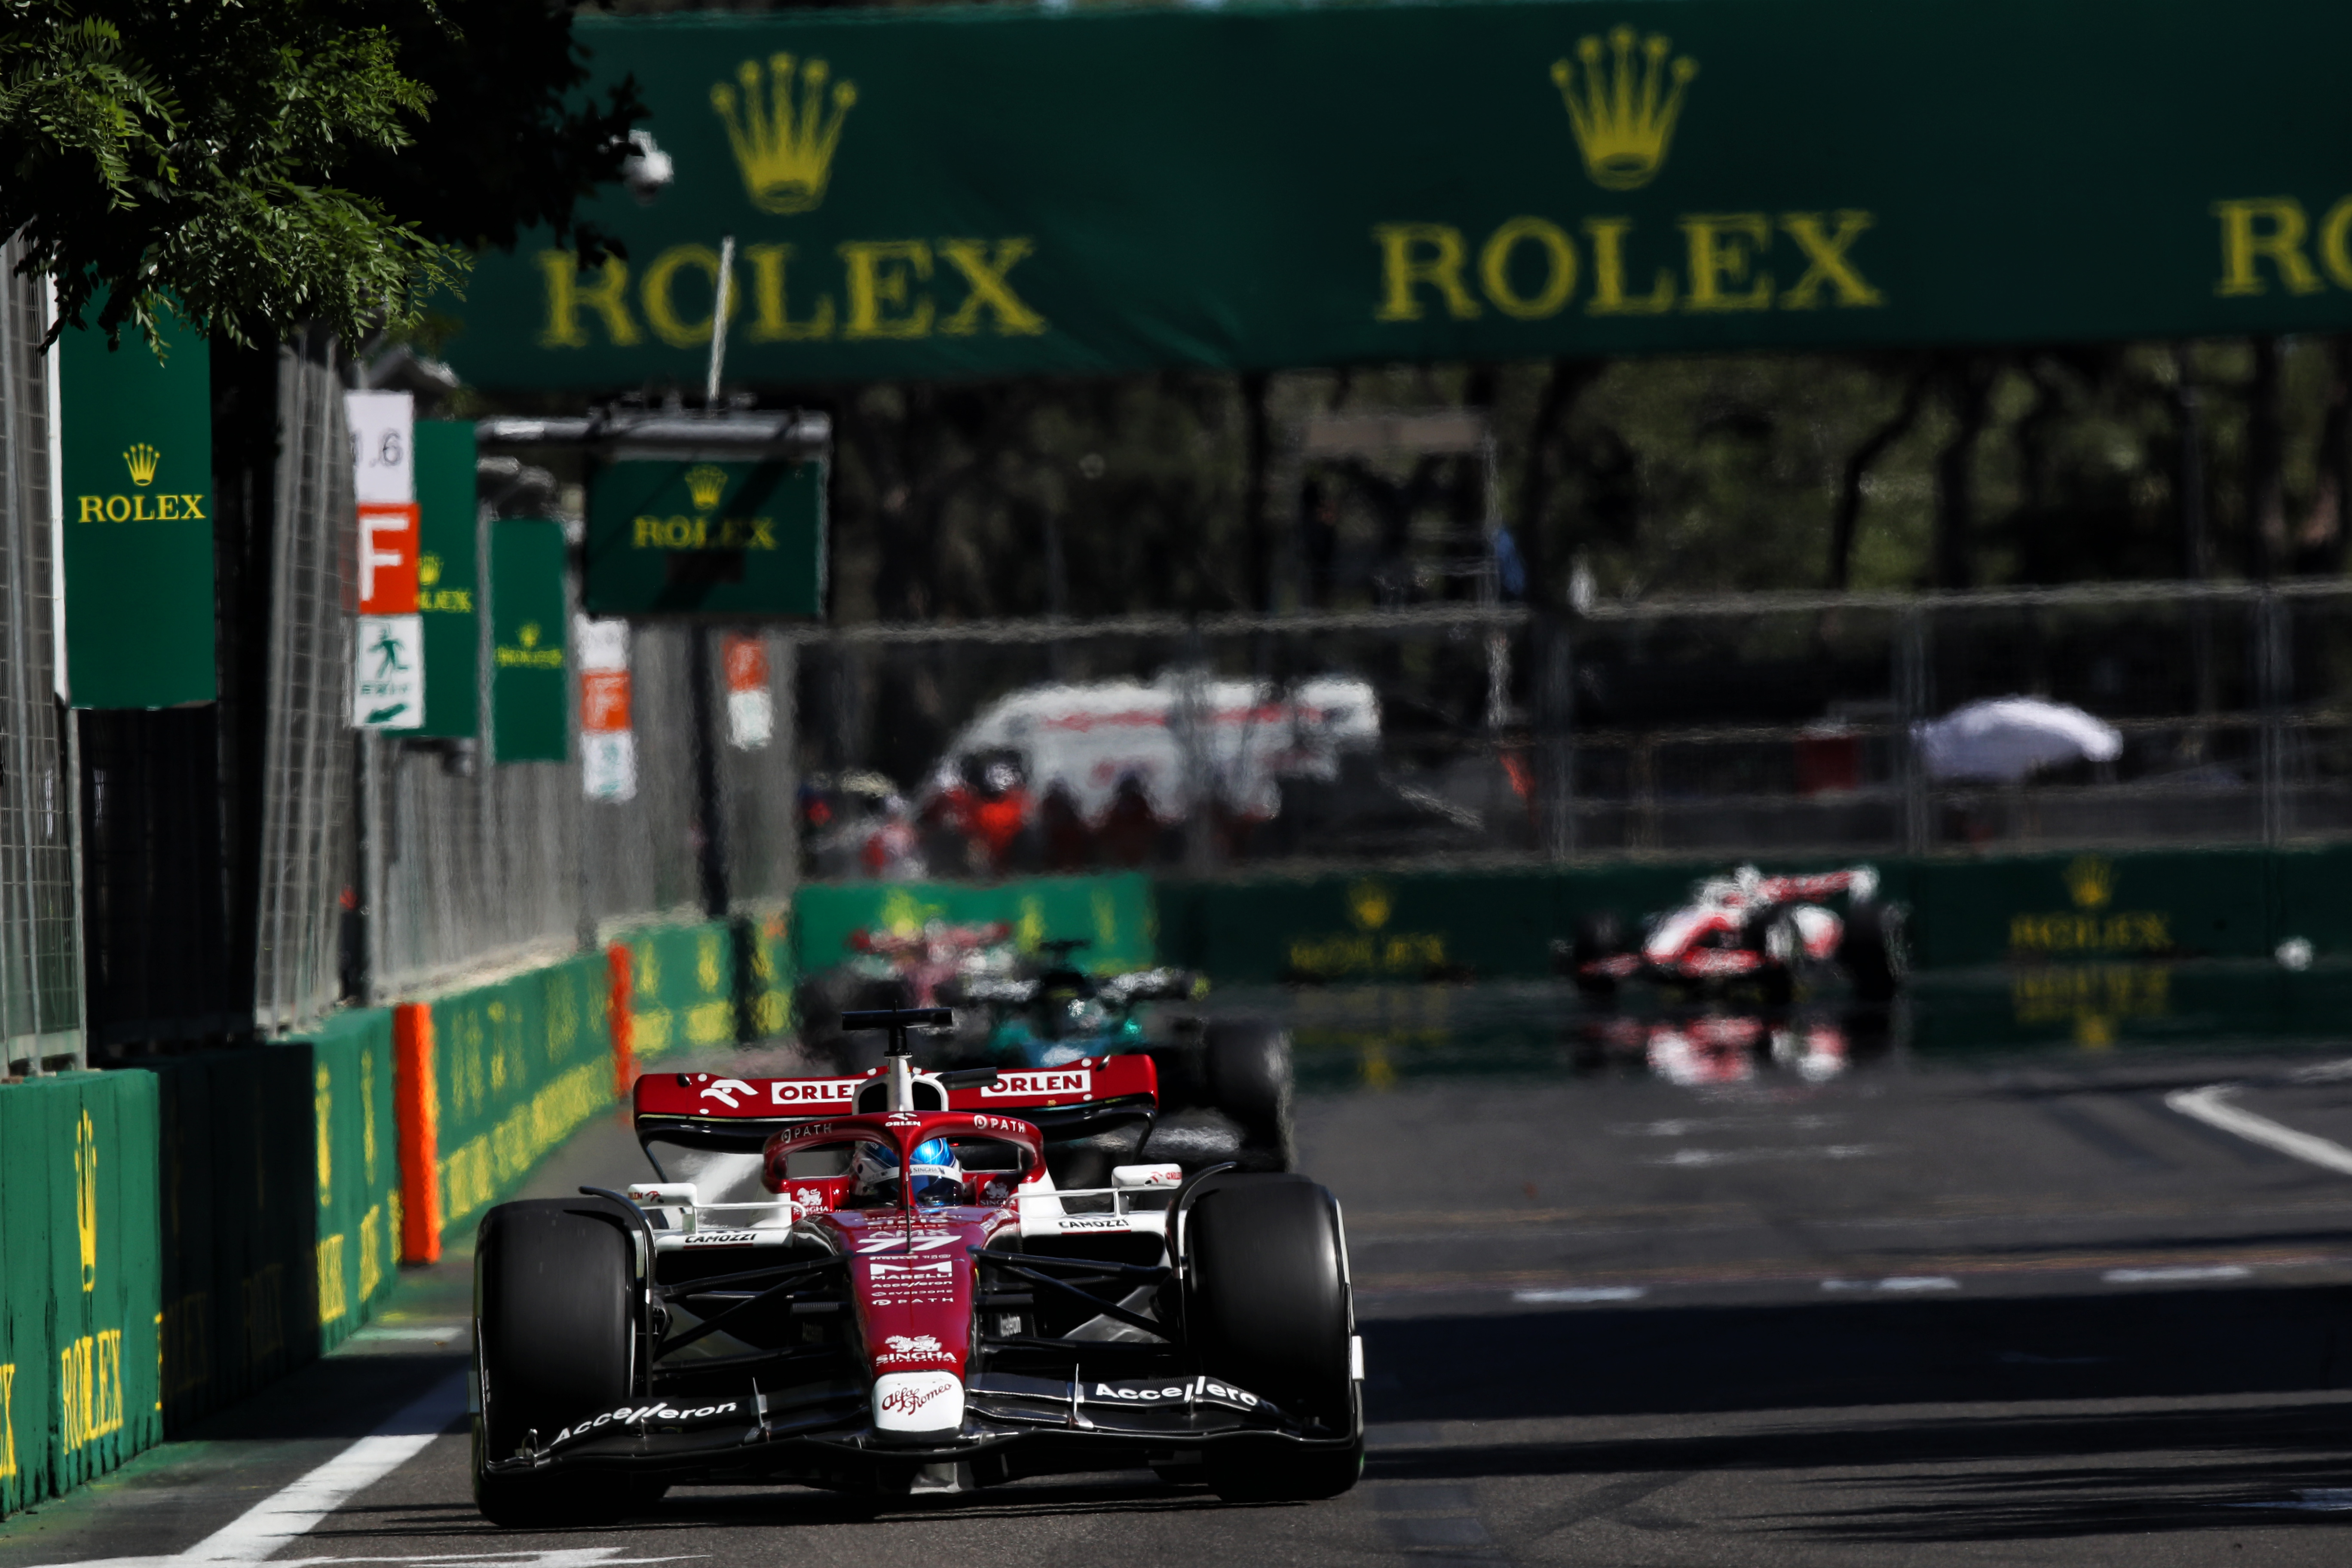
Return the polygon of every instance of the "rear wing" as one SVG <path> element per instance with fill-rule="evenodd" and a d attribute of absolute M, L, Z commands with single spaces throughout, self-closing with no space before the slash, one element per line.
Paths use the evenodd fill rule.
<path fill-rule="evenodd" d="M 708 1149 L 757 1151 L 774 1133 L 812 1120 L 887 1110 L 888 1073 L 880 1068 L 852 1078 L 737 1078 L 706 1072 L 651 1072 L 637 1079 L 634 1093 L 635 1123 L 638 1138 Z M 1047 1142 L 1066 1142 L 1152 1120 L 1157 1110 L 1157 1068 L 1149 1056 L 1129 1054 L 1086 1058 L 1050 1069 L 988 1068 L 913 1075 L 915 1110 L 1002 1114 L 1028 1121 Z"/>

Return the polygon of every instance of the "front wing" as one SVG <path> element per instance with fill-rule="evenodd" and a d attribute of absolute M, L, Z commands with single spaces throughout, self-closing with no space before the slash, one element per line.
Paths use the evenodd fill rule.
<path fill-rule="evenodd" d="M 967 1382 L 965 1420 L 953 1437 L 880 1432 L 873 1426 L 867 1389 L 848 1380 L 761 1392 L 747 1382 L 740 1396 L 702 1394 L 680 1403 L 653 1397 L 609 1411 L 551 1436 L 540 1433 L 530 1452 L 485 1460 L 484 1469 L 495 1474 L 551 1469 L 631 1471 L 682 1482 L 699 1478 L 855 1485 L 913 1467 L 968 1463 L 983 1478 L 1136 1467 L 1161 1455 L 1225 1441 L 1276 1441 L 1308 1447 L 1344 1447 L 1360 1440 L 1362 1426 L 1360 1394 L 1347 1432 L 1296 1418 L 1265 1399 L 1209 1375 L 1041 1377 L 986 1372 Z"/>

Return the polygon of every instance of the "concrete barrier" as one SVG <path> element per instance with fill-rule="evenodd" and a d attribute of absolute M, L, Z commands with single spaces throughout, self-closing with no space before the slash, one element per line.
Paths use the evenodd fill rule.
<path fill-rule="evenodd" d="M 0 1512 L 15 1511 L 110 1470 L 158 1439 L 163 1423 L 157 1352 L 161 1299 L 157 1196 L 158 1090 L 151 1074 L 81 1072 L 0 1086 Z"/>

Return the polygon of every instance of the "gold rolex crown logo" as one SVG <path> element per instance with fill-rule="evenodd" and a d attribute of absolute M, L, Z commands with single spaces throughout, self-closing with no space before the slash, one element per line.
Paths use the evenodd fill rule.
<path fill-rule="evenodd" d="M 2063 875 L 2071 896 L 2078 908 L 2094 909 L 2106 905 L 2113 897 L 2115 876 L 2114 863 L 2101 857 L 2082 856 L 2070 862 Z"/>
<path fill-rule="evenodd" d="M 854 82 L 833 83 L 828 114 L 825 90 L 830 70 L 824 60 L 810 59 L 802 66 L 795 89 L 793 55 L 777 52 L 769 60 L 767 89 L 763 90 L 758 62 L 743 60 L 736 72 L 741 89 L 721 81 L 710 89 L 710 102 L 724 122 L 749 197 L 761 212 L 791 214 L 812 210 L 821 203 L 845 116 L 857 99 Z"/>
<path fill-rule="evenodd" d="M 1579 41 L 1577 54 L 1582 67 L 1581 81 L 1576 66 L 1565 58 L 1554 63 L 1551 74 L 1561 93 L 1590 177 L 1605 190 L 1632 190 L 1649 183 L 1664 162 L 1688 81 L 1697 73 L 1697 64 L 1685 56 L 1668 64 L 1670 39 L 1655 33 L 1643 40 L 1637 58 L 1635 29 L 1621 26 L 1609 33 L 1610 55 L 1605 62 L 1601 38 L 1591 35 Z"/>
<path fill-rule="evenodd" d="M 687 470 L 685 480 L 698 510 L 708 511 L 716 507 L 721 499 L 728 479 L 726 470 L 709 465 L 701 465 Z"/>
<path fill-rule="evenodd" d="M 144 487 L 152 483 L 157 471 L 161 455 L 158 449 L 145 443 L 136 443 L 122 454 L 134 485 Z"/>
<path fill-rule="evenodd" d="M 417 564 L 418 578 L 421 585 L 431 586 L 438 583 L 442 571 L 442 563 L 438 555 L 434 553 L 424 553 L 419 555 Z"/>
<path fill-rule="evenodd" d="M 535 648 L 541 636 L 541 629 L 537 623 L 527 623 L 520 628 L 518 636 L 521 646 L 527 649 Z"/>
<path fill-rule="evenodd" d="M 82 1111 L 77 1127 L 74 1163 L 76 1181 L 76 1216 L 82 1289 L 88 1292 L 95 1288 L 99 1245 L 98 1146 L 91 1117 L 87 1110 Z"/>

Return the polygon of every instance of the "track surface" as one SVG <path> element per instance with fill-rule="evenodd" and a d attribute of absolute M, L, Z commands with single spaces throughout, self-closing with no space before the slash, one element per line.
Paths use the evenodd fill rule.
<path fill-rule="evenodd" d="M 1323 1505 L 1234 1508 L 1137 1476 L 1035 1482 L 877 1515 L 813 1491 L 688 1489 L 623 1527 L 519 1536 L 491 1530 L 467 1503 L 465 1438 L 444 1435 L 276 1552 L 278 1561 L 971 1564 L 1467 1563 L 2340 1563 L 2352 1548 L 2352 1178 L 2181 1113 L 2166 1096 L 2233 1082 L 2232 1106 L 2352 1149 L 2352 1079 L 2330 1074 L 2331 1054 L 2052 1052 L 1974 1067 L 1888 1058 L 1824 1083 L 1766 1068 L 1746 1082 L 1683 1087 L 1638 1071 L 1399 1076 L 1383 1050 L 1318 1072 L 1299 1111 L 1302 1162 L 1344 1201 L 1368 1345 L 1373 1448 L 1360 1489 Z M 467 1258 L 407 1278 L 394 1314 L 340 1353 L 77 1496 L 0 1523 L 0 1568 L 177 1555 L 337 1454 L 464 1363 Z M 603 1123 L 555 1157 L 534 1187 L 550 1195 L 638 1170 L 623 1128 Z"/>

